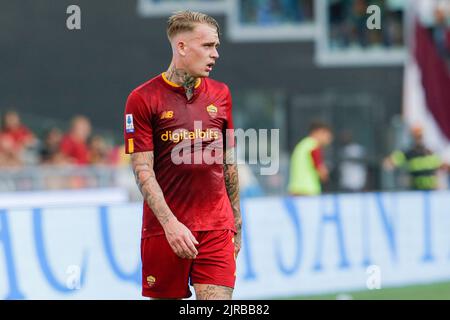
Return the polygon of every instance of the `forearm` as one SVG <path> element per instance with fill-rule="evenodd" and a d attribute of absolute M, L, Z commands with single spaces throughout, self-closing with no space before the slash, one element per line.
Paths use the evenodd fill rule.
<path fill-rule="evenodd" d="M 151 209 L 158 220 L 163 227 L 173 218 L 175 217 L 165 201 L 163 193 L 156 178 L 153 168 L 154 157 L 152 152 L 143 152 L 139 153 L 135 153 L 131 155 L 131 160 L 133 171 L 138 187 L 146 202 Z"/>
<path fill-rule="evenodd" d="M 234 216 L 235 224 L 238 234 L 240 235 L 242 220 L 240 206 L 239 187 L 238 170 L 237 165 L 232 159 L 230 155 L 232 153 L 227 151 L 226 160 L 224 166 L 224 172 L 225 184 L 228 196 L 229 197 Z"/>
<path fill-rule="evenodd" d="M 317 169 L 321 182 L 327 182 L 329 177 L 329 173 L 327 167 L 324 165 L 322 165 L 318 168 Z"/>

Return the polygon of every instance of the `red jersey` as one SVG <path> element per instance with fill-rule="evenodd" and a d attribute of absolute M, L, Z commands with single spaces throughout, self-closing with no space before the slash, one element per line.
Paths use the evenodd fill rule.
<path fill-rule="evenodd" d="M 77 141 L 68 134 L 63 137 L 60 146 L 61 152 L 66 156 L 72 159 L 76 164 L 81 165 L 85 165 L 89 163 L 89 151 L 87 145 L 83 142 Z"/>
<path fill-rule="evenodd" d="M 22 149 L 27 143 L 33 139 L 33 135 L 31 131 L 26 127 L 22 125 L 20 127 L 13 129 L 8 129 L 3 131 L 4 134 L 8 136 L 13 140 L 15 149 L 18 150 Z"/>
<path fill-rule="evenodd" d="M 125 126 L 124 130 L 126 153 L 154 151 L 154 172 L 169 207 L 180 222 L 184 224 L 192 231 L 224 230 L 228 229 L 235 231 L 234 216 L 225 186 L 223 167 L 223 146 L 225 142 L 233 147 L 233 139 L 224 139 L 233 127 L 231 111 L 232 105 L 230 91 L 226 85 L 208 78 L 198 79 L 193 96 L 190 100 L 187 99 L 184 88 L 171 82 L 162 74 L 152 79 L 133 90 L 127 100 L 125 112 Z M 165 233 L 159 222 L 144 200 L 143 213 L 142 238 Z M 216 156 L 221 162 L 202 161 L 200 157 L 209 155 Z M 181 156 L 184 161 L 180 161 Z"/>
<path fill-rule="evenodd" d="M 314 165 L 317 170 L 323 165 L 323 161 L 322 152 L 320 148 L 321 147 L 317 147 L 311 151 L 311 156 L 313 160 Z"/>

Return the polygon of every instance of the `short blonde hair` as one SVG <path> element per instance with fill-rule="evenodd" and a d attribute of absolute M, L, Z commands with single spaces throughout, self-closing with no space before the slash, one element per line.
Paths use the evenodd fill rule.
<path fill-rule="evenodd" d="M 179 11 L 170 16 L 168 20 L 167 31 L 167 35 L 170 40 L 179 33 L 188 31 L 193 31 L 196 24 L 207 24 L 215 28 L 216 28 L 218 36 L 220 34 L 220 30 L 219 25 L 215 19 L 208 15 L 199 12 L 189 11 Z"/>

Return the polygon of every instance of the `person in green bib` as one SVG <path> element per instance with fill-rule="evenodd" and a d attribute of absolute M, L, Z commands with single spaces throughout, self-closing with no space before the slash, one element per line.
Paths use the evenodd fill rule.
<path fill-rule="evenodd" d="M 385 159 L 383 164 L 385 169 L 392 170 L 395 168 L 405 168 L 408 172 L 410 176 L 410 190 L 434 190 L 439 188 L 438 177 L 438 170 L 442 168 L 445 170 L 446 166 L 442 161 L 439 156 L 431 151 L 424 145 L 423 138 L 423 127 L 416 125 L 411 128 L 411 134 L 413 138 L 413 145 L 407 150 L 397 150 L 393 152 Z"/>
<path fill-rule="evenodd" d="M 288 188 L 288 192 L 292 195 L 299 196 L 299 195 L 308 196 L 317 195 L 322 192 L 322 183 L 328 181 L 329 175 L 328 169 L 323 160 L 322 149 L 333 141 L 333 134 L 331 129 L 327 124 L 320 122 L 315 122 L 310 125 L 309 135 L 300 141 L 295 147 L 291 158 L 290 173 Z"/>

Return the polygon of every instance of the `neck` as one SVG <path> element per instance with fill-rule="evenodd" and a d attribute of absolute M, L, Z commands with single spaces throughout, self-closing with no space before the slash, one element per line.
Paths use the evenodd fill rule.
<path fill-rule="evenodd" d="M 71 133 L 73 134 L 70 134 L 71 138 L 76 141 L 79 142 L 84 142 L 84 138 L 75 133 Z"/>
<path fill-rule="evenodd" d="M 171 64 L 166 72 L 166 76 L 168 80 L 181 86 L 185 88 L 186 92 L 190 91 L 194 91 L 193 90 L 198 79 L 188 73 L 185 69 L 181 68 L 177 68 L 174 63 L 171 63 Z"/>
<path fill-rule="evenodd" d="M 318 144 L 319 147 L 323 147 L 322 146 L 320 139 L 315 135 L 314 134 L 310 135 L 311 138 L 315 140 Z"/>

